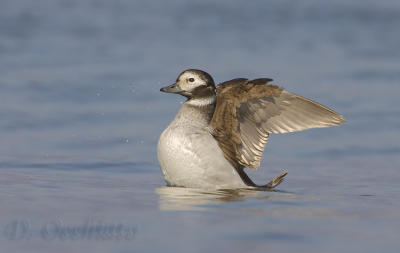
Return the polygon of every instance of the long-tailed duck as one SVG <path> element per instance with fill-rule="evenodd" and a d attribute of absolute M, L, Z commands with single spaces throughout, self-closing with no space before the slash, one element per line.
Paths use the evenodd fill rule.
<path fill-rule="evenodd" d="M 203 71 L 194 69 L 188 69 L 181 73 L 175 83 L 160 90 L 164 92 L 179 94 L 184 96 L 188 99 L 182 106 L 175 118 L 161 135 L 158 144 L 158 159 L 165 179 L 168 185 L 185 187 L 198 188 L 230 189 L 235 188 L 273 188 L 280 184 L 287 173 L 285 172 L 275 178 L 265 185 L 256 185 L 245 173 L 244 168 L 255 169 L 259 167 L 262 154 L 266 143 L 270 134 L 294 132 L 312 128 L 319 128 L 339 125 L 345 122 L 344 118 L 334 111 L 314 101 L 286 91 L 280 86 L 268 84 L 273 79 L 263 78 L 251 80 L 239 78 L 224 82 L 215 87 L 213 79 L 209 74 Z"/>

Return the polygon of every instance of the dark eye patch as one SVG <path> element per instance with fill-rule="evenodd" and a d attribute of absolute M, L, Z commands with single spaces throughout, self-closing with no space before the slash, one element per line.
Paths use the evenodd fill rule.
<path fill-rule="evenodd" d="M 188 78 L 189 82 L 194 82 L 194 78 L 189 78 L 189 80 Z"/>

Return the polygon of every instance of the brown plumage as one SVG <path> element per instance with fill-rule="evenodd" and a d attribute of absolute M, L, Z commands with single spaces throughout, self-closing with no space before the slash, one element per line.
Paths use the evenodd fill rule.
<path fill-rule="evenodd" d="M 241 170 L 245 167 L 255 169 L 259 167 L 261 157 L 270 133 L 285 133 L 303 130 L 311 128 L 325 127 L 342 124 L 344 120 L 341 116 L 332 110 L 318 103 L 303 97 L 284 91 L 282 87 L 267 84 L 273 79 L 264 78 L 252 80 L 240 78 L 225 82 L 217 86 L 217 101 L 215 110 L 210 125 L 213 130 L 212 134 L 217 140 L 220 147 L 224 152 L 225 157 L 236 169 Z"/>

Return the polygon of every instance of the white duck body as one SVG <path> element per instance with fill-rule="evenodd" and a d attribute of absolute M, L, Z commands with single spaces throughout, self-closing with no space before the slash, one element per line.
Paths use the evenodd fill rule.
<path fill-rule="evenodd" d="M 215 97 L 189 100 L 183 105 L 174 119 L 161 135 L 158 144 L 158 158 L 163 175 L 168 185 L 195 188 L 222 189 L 243 188 L 248 187 L 243 181 L 235 169 L 225 158 L 223 153 L 214 137 L 211 134 L 211 130 L 209 125 L 214 109 Z"/>

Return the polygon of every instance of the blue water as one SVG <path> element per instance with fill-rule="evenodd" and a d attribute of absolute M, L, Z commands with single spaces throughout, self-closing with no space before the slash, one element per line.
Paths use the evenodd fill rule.
<path fill-rule="evenodd" d="M 400 2 L 396 0 L 371 1 L 363 0 L 321 2 L 313 0 L 297 1 L 175 1 L 37 0 L 1 0 L 0 7 L 0 252 L 245 252 L 400 252 L 400 113 L 398 98 L 400 94 Z M 211 192 L 166 187 L 159 169 L 156 154 L 157 137 L 173 118 L 184 98 L 160 93 L 159 88 L 173 82 L 181 71 L 188 68 L 199 68 L 207 71 L 219 82 L 238 77 L 256 78 L 269 77 L 288 90 L 320 102 L 343 114 L 347 121 L 344 126 L 271 136 L 259 170 L 248 174 L 258 183 L 264 183 L 281 172 L 288 171 L 287 179 L 274 192 L 238 191 Z M 108 226 L 118 224 L 132 229 L 129 237 L 113 230 L 105 237 L 95 237 Z M 102 225 L 90 236 L 76 231 L 87 224 Z"/>

